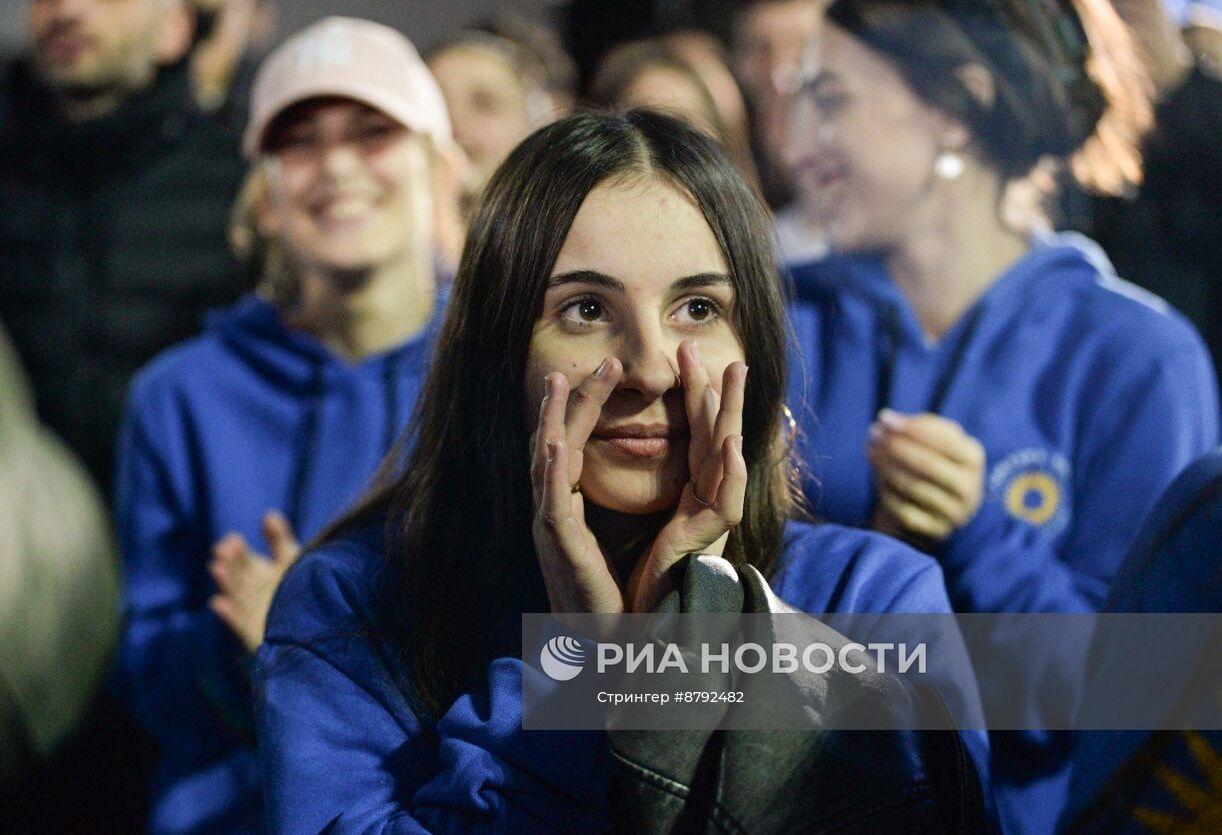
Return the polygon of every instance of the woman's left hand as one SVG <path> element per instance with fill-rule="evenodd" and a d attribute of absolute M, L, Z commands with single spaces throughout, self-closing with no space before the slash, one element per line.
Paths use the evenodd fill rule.
<path fill-rule="evenodd" d="M 218 593 L 209 599 L 208 606 L 238 637 L 249 652 L 255 652 L 263 641 L 267 618 L 275 593 L 284 575 L 301 554 L 301 547 L 288 520 L 277 511 L 269 511 L 263 517 L 262 530 L 269 549 L 270 558 L 255 552 L 240 534 L 231 532 L 214 544 L 209 570 L 217 585 Z"/>
<path fill-rule="evenodd" d="M 731 529 L 742 521 L 747 482 L 747 469 L 742 449 L 742 422 L 747 366 L 741 362 L 730 363 L 724 370 L 720 397 L 713 388 L 695 341 L 684 341 L 678 349 L 678 361 L 689 427 L 689 480 L 683 490 L 674 516 L 660 532 L 646 555 L 638 561 L 625 590 L 631 612 L 648 612 L 654 609 L 669 589 L 668 578 L 670 569 L 687 555 L 693 553 L 722 554 Z"/>
<path fill-rule="evenodd" d="M 935 414 L 904 415 L 884 409 L 871 429 L 866 454 L 872 466 L 879 500 L 871 525 L 876 530 L 918 545 L 939 544 L 973 518 L 982 502 L 984 487 L 985 452 L 978 440 L 966 433 L 958 423 Z"/>

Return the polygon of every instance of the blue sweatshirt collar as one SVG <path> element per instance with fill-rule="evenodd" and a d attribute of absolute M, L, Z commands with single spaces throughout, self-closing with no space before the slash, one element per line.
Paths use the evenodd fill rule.
<path fill-rule="evenodd" d="M 375 375 L 380 378 L 386 419 L 382 448 L 389 451 L 396 438 L 396 431 L 406 423 L 408 415 L 399 413 L 401 377 L 411 368 L 424 368 L 426 355 L 439 332 L 448 295 L 448 289 L 439 289 L 433 316 L 421 332 L 396 346 L 353 363 L 338 356 L 316 339 L 304 333 L 286 327 L 277 308 L 254 294 L 249 294 L 229 308 L 209 315 L 207 324 L 270 385 L 301 401 L 303 410 L 301 428 L 294 442 L 293 473 L 282 507 L 294 530 L 299 530 L 303 519 L 305 490 L 310 481 L 319 430 L 319 410 L 328 390 L 338 381 L 354 375 Z"/>
<path fill-rule="evenodd" d="M 814 270 L 810 278 L 801 278 L 798 282 L 813 281 L 823 292 L 850 293 L 866 302 L 885 317 L 894 316 L 901 340 L 931 352 L 955 343 L 964 332 L 973 330 L 973 320 L 1011 319 L 1023 301 L 1038 295 L 1041 285 L 1048 281 L 1066 282 L 1068 271 L 1093 281 L 1101 274 L 1114 279 L 1114 270 L 1098 245 L 1077 233 L 1042 233 L 1032 236 L 1032 249 L 996 279 L 940 340 L 932 344 L 925 340 L 915 312 L 889 274 L 881 258 L 873 256 L 833 256 Z"/>
<path fill-rule="evenodd" d="M 1034 235 L 1029 253 L 1002 273 L 937 342 L 927 341 L 914 310 L 890 276 L 880 257 L 835 255 L 818 264 L 795 271 L 799 294 L 834 295 L 849 294 L 874 309 L 880 325 L 875 354 L 877 366 L 875 401 L 877 409 L 890 405 L 894 369 L 900 353 L 917 352 L 927 355 L 940 354 L 941 373 L 926 408 L 939 413 L 973 344 L 989 332 L 1008 325 L 1039 296 L 1045 283 L 1078 280 L 1115 280 L 1113 269 L 1100 248 L 1088 239 L 1074 233 Z"/>

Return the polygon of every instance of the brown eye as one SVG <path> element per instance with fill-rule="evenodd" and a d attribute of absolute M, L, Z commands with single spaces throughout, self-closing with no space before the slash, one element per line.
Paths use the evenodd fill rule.
<path fill-rule="evenodd" d="M 703 300 L 694 300 L 688 304 L 688 313 L 692 320 L 697 321 L 702 321 L 708 318 L 713 312 L 709 303 Z"/>
<path fill-rule="evenodd" d="M 608 315 L 604 304 L 597 299 L 592 298 L 576 299 L 561 310 L 561 319 L 568 324 L 584 327 L 607 320 Z"/>
<path fill-rule="evenodd" d="M 685 301 L 673 315 L 680 324 L 689 326 L 708 325 L 715 323 L 721 315 L 722 311 L 721 306 L 714 300 L 703 297 L 697 297 Z"/>

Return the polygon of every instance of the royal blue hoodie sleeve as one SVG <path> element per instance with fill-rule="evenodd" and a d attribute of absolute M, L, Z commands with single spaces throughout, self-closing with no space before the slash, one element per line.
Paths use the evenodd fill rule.
<path fill-rule="evenodd" d="M 138 720 L 155 735 L 171 758 L 178 754 L 201 759 L 227 750 L 251 735 L 246 660 L 240 646 L 206 605 L 212 586 L 205 570 L 210 544 L 202 540 L 193 516 L 197 501 L 189 486 L 189 447 L 184 422 L 176 421 L 171 397 L 153 395 L 138 378 L 120 434 L 116 491 L 116 512 L 124 566 L 124 629 L 116 660 L 115 683 Z"/>
<path fill-rule="evenodd" d="M 1110 383 L 1107 390 L 1083 393 L 1084 442 L 1072 461 L 1075 472 L 1071 502 L 1075 521 L 1065 542 L 1057 549 L 1030 526 L 1013 518 L 995 499 L 985 503 L 975 518 L 948 541 L 939 555 L 952 601 L 961 612 L 1085 612 L 1099 610 L 1138 524 L 1180 470 L 1216 441 L 1218 430 L 1218 399 L 1211 367 L 1203 349 L 1098 379 Z M 1051 832 L 1068 788 L 1068 735 L 1033 730 L 997 735 L 993 741 L 997 794 L 1007 832 Z M 1021 698 L 1033 708 L 1031 722 L 1039 722 L 1034 710 L 1051 681 L 1066 689 L 1079 682 L 1080 670 L 1053 654 L 1053 666 L 1032 667 L 1033 659 L 996 642 L 974 653 L 984 687 L 1005 690 L 1007 700 Z M 986 691 L 986 702 L 997 695 Z"/>
<path fill-rule="evenodd" d="M 1072 498 L 1073 525 L 1066 541 L 1056 550 L 1033 528 L 1009 515 L 996 499 L 985 502 L 974 519 L 946 542 L 939 555 L 952 602 L 960 612 L 1057 612 L 1096 611 L 1105 599 L 1110 582 L 1140 520 L 1150 511 L 1159 495 L 1183 468 L 1218 442 L 1219 403 L 1214 374 L 1204 347 L 1196 339 L 1174 354 L 1117 362 L 1111 373 L 1095 375 L 1101 390 L 1082 393 L 1081 436 L 1085 441 L 1075 454 Z"/>
<path fill-rule="evenodd" d="M 268 637 L 257 658 L 254 670 L 260 760 L 264 779 L 270 833 L 358 833 L 599 831 L 607 828 L 605 789 L 608 783 L 609 757 L 604 735 L 521 731 L 521 661 L 502 657 L 490 664 L 486 689 L 462 695 L 437 722 L 422 722 L 389 671 L 387 659 L 367 633 L 370 589 L 365 575 L 354 563 L 377 558 L 341 543 L 311 554 L 285 577 L 269 619 Z"/>
<path fill-rule="evenodd" d="M 339 835 L 358 833 L 423 833 L 429 831 L 410 812 L 407 800 L 427 777 L 431 756 L 423 742 L 421 728 L 412 721 L 407 728 L 371 692 L 328 660 L 308 648 L 269 642 L 260 649 L 256 665 L 257 717 L 268 831 L 272 833 L 330 832 Z"/>

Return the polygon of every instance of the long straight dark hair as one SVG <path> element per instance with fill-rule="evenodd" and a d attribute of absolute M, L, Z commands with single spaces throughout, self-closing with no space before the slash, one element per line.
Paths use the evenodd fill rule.
<path fill-rule="evenodd" d="M 645 110 L 621 115 L 581 114 L 553 123 L 524 140 L 494 175 L 476 208 L 429 374 L 404 443 L 414 445 L 404 467 L 402 453 L 391 455 L 367 498 L 322 538 L 385 521 L 389 538 L 377 628 L 411 699 L 437 716 L 465 689 L 478 685 L 507 606 L 547 605 L 531 534 L 532 500 L 525 372 L 530 341 L 552 268 L 579 207 L 596 185 L 622 178 L 660 178 L 690 195 L 711 227 L 728 264 L 736 300 L 730 315 L 751 370 L 744 411 L 743 434 L 749 481 L 743 520 L 730 536 L 725 556 L 735 563 L 749 562 L 768 574 L 778 557 L 784 524 L 794 501 L 781 422 L 786 382 L 786 324 L 782 284 L 773 260 L 767 210 L 716 142 L 676 119 Z"/>

